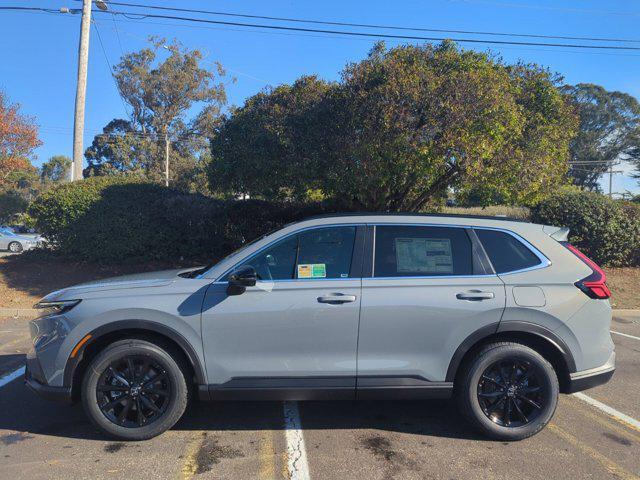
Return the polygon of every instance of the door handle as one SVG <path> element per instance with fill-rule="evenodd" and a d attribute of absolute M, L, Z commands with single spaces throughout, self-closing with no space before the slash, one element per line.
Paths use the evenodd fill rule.
<path fill-rule="evenodd" d="M 493 292 L 471 291 L 467 292 L 463 292 L 456 295 L 456 298 L 460 300 L 479 301 L 487 299 L 493 299 L 495 296 Z"/>
<path fill-rule="evenodd" d="M 318 297 L 317 300 L 320 303 L 338 304 L 354 302 L 356 301 L 356 295 L 347 295 L 339 293 L 332 294 Z"/>

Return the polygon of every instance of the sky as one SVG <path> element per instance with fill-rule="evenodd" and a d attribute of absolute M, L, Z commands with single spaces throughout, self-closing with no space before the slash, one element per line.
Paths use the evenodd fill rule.
<path fill-rule="evenodd" d="M 149 35 L 176 38 L 187 47 L 205 52 L 205 65 L 218 60 L 228 71 L 227 95 L 230 105 L 241 105 L 246 98 L 269 86 L 292 82 L 301 75 L 316 74 L 328 80 L 337 80 L 345 64 L 363 59 L 377 40 L 315 33 L 270 31 L 232 26 L 186 24 L 168 19 L 132 19 L 106 14 L 95 14 L 91 35 L 84 145 L 89 146 L 94 136 L 113 118 L 126 118 L 126 112 L 110 73 L 110 65 L 116 64 L 123 53 L 143 48 Z M 640 1 L 466 0 L 326 0 L 320 1 L 294 0 L 120 0 L 125 2 L 246 14 L 410 27 L 552 35 L 625 38 L 638 41 L 627 45 L 640 47 Z M 37 151 L 36 166 L 56 154 L 71 155 L 80 16 L 67 13 L 25 13 L 0 11 L 0 88 L 7 93 L 11 101 L 20 103 L 23 112 L 36 118 L 43 144 Z M 524 61 L 541 64 L 562 75 L 567 83 L 594 83 L 640 97 L 640 51 L 588 51 L 565 47 L 464 44 L 465 48 L 494 51 L 508 62 Z M 0 0 L 0 6 L 36 6 L 55 9 L 62 7 L 79 8 L 82 4 L 76 0 Z M 614 175 L 613 192 L 640 192 L 637 180 L 627 177 L 632 168 L 624 165 L 625 174 Z M 460 38 L 480 38 L 476 35 L 389 31 L 377 28 L 368 31 Z M 156 12 L 233 21 L 229 18 L 165 12 Z M 112 10 L 141 12 L 131 7 L 112 6 Z M 252 23 L 282 25 L 276 21 L 248 20 Z M 316 26 L 322 28 L 365 31 L 359 28 Z M 406 40 L 386 40 L 389 46 L 411 42 Z M 602 184 L 608 190 L 608 177 Z"/>

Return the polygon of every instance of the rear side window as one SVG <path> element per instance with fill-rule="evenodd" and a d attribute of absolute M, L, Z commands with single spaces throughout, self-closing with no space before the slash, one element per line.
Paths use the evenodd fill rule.
<path fill-rule="evenodd" d="M 476 229 L 475 231 L 483 246 L 497 274 L 521 270 L 539 265 L 541 261 L 534 253 L 515 237 L 507 233 L 499 231 L 491 230 Z"/>
<path fill-rule="evenodd" d="M 455 275 L 471 275 L 473 271 L 472 251 L 471 242 L 465 230 L 461 228 L 409 226 L 377 226 L 375 240 L 374 277 L 446 276 Z"/>

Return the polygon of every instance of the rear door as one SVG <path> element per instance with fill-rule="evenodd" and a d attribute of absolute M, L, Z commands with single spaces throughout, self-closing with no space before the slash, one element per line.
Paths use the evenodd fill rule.
<path fill-rule="evenodd" d="M 361 294 L 361 268 L 365 226 L 339 225 L 305 230 L 282 239 L 256 253 L 236 266 L 251 265 L 256 269 L 259 279 L 256 286 L 247 288 L 243 294 L 234 296 L 226 295 L 226 281 L 218 282 L 208 289 L 202 311 L 202 331 L 209 383 L 215 386 L 214 397 L 234 389 L 292 391 L 290 398 L 307 398 L 313 390 L 317 393 L 327 389 L 352 398 L 355 390 L 357 334 Z"/>
<path fill-rule="evenodd" d="M 496 329 L 505 307 L 505 290 L 503 282 L 493 272 L 487 263 L 472 229 L 461 227 L 392 224 L 373 226 L 371 274 L 362 281 L 362 298 L 358 356 L 358 391 L 389 386 L 429 386 L 447 380 L 447 369 L 456 350 L 466 338 L 480 329 Z"/>

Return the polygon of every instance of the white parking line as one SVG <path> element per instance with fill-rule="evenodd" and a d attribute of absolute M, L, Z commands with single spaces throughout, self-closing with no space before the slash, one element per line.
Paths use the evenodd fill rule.
<path fill-rule="evenodd" d="M 637 430 L 640 430 L 640 421 L 633 418 L 599 401 L 580 392 L 572 394 L 573 396 L 598 409 L 619 421 L 628 425 Z"/>
<path fill-rule="evenodd" d="M 611 330 L 610 331 L 610 332 L 615 334 L 630 338 L 640 341 L 640 337 L 635 336 L 624 333 Z"/>
<path fill-rule="evenodd" d="M 290 480 L 309 480 L 310 478 L 306 452 L 300 417 L 298 409 L 297 402 L 288 401 L 284 403 L 284 413 L 286 436 L 288 461 L 287 466 Z"/>
<path fill-rule="evenodd" d="M 0 388 L 6 385 L 21 376 L 25 373 L 25 366 L 21 366 L 23 367 L 20 367 L 16 370 L 0 378 Z"/>

